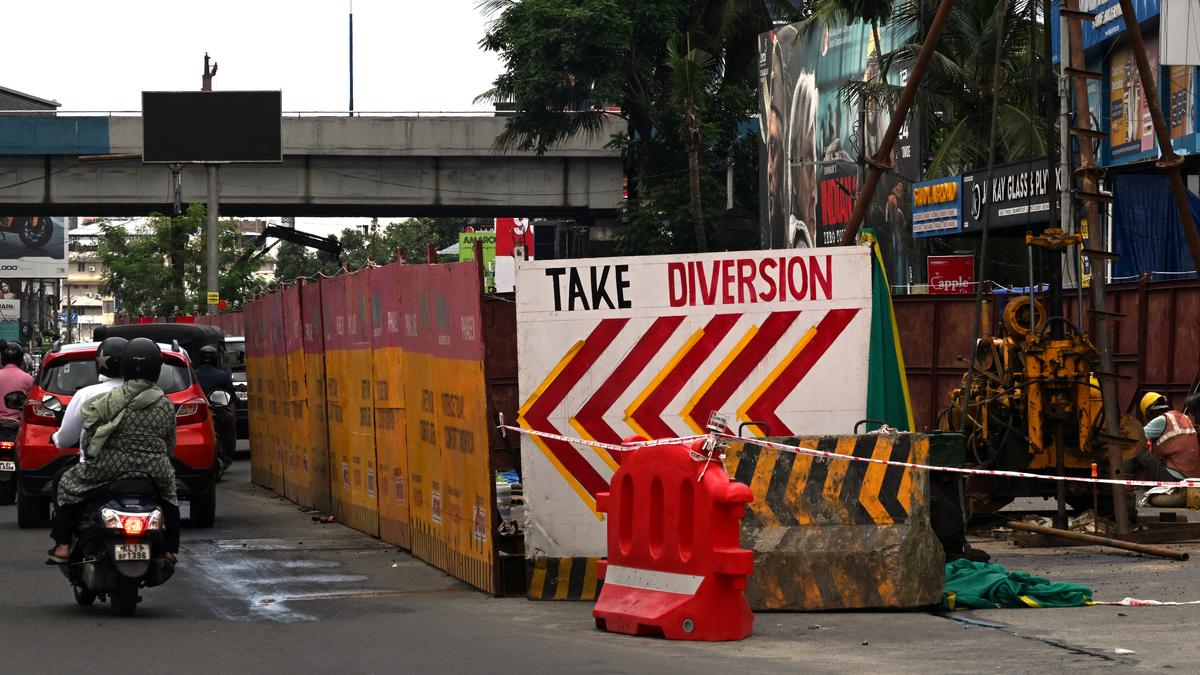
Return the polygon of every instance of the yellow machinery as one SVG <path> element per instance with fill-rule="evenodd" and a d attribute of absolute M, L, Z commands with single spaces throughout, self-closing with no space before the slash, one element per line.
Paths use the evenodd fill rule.
<path fill-rule="evenodd" d="M 1044 319 L 1047 315 L 1040 301 L 1032 304 L 1026 295 L 1011 299 L 1004 308 L 1002 335 L 992 335 L 985 319 L 975 358 L 974 376 L 965 375 L 961 386 L 950 393 L 950 405 L 942 417 L 943 430 L 966 430 L 967 460 L 982 468 L 1087 476 L 1095 462 L 1107 476 L 1106 454 L 1102 446 L 1103 408 L 1099 385 L 1092 375 L 1100 358 L 1095 347 L 1075 326 L 1061 318 Z M 990 477 L 971 478 L 967 491 L 970 513 L 994 511 L 1018 496 L 1054 496 L 1059 488 L 1054 482 Z M 1071 483 L 1062 495 L 1067 503 L 1091 508 L 1093 492 L 1088 486 Z M 1127 445 L 1125 459 L 1132 457 L 1136 446 Z M 1063 331 L 1050 330 L 1055 322 L 1061 322 Z M 1124 419 L 1123 430 L 1132 422 Z M 1032 320 L 1038 318 L 1036 331 Z"/>

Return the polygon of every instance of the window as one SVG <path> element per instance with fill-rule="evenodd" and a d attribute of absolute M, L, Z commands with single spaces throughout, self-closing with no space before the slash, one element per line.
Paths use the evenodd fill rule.
<path fill-rule="evenodd" d="M 85 263 L 81 262 L 80 262 L 78 263 L 77 264 L 77 272 L 81 273 L 85 271 Z"/>
<path fill-rule="evenodd" d="M 103 301 L 103 313 L 114 313 L 114 301 Z"/>

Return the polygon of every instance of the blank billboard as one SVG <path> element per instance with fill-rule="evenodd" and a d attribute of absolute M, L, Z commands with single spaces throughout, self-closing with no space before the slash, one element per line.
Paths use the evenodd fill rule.
<path fill-rule="evenodd" d="M 225 91 L 217 92 L 189 91 L 185 92 L 142 92 L 143 133 L 143 162 L 166 163 L 281 162 L 281 91 Z"/>

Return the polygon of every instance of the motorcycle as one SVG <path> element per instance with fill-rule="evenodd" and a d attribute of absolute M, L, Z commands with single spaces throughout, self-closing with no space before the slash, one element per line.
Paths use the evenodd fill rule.
<path fill-rule="evenodd" d="M 19 420 L 0 419 L 0 505 L 9 505 L 15 501 L 17 488 L 15 453 L 15 446 L 19 429 Z M 20 391 L 13 391 L 4 396 L 4 405 L 10 409 L 20 410 L 26 401 L 27 395 Z"/>
<path fill-rule="evenodd" d="M 75 600 L 79 605 L 92 605 L 97 599 L 108 602 L 113 613 L 119 616 L 132 616 L 140 600 L 139 589 L 158 586 L 170 579 L 174 572 L 174 563 L 165 558 L 164 542 L 166 522 L 155 483 L 147 477 L 130 476 L 113 482 L 104 491 L 86 502 L 72 544 L 68 563 L 58 566 L 72 586 Z M 61 400 L 47 395 L 42 404 L 57 414 L 62 408 Z"/>
<path fill-rule="evenodd" d="M 15 232 L 23 243 L 30 248 L 40 248 L 46 245 L 53 235 L 53 224 L 50 218 L 42 217 L 9 217 L 0 217 L 0 235 Z"/>

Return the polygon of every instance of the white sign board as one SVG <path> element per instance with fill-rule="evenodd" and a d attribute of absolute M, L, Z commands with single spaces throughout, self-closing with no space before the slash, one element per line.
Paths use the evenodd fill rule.
<path fill-rule="evenodd" d="M 1160 63 L 1164 65 L 1182 65 L 1195 66 L 1200 65 L 1200 0 L 1162 0 L 1159 37 Z"/>
<path fill-rule="evenodd" d="M 855 423 L 865 417 L 872 287 L 870 247 L 848 247 L 647 257 L 524 262 L 517 269 L 520 424 L 527 429 L 614 443 L 629 437 L 668 438 L 702 433 L 712 412 L 723 412 L 732 428 L 749 421 L 768 423 L 770 435 L 850 433 Z M 604 524 L 595 507 L 595 493 L 605 491 L 621 455 L 559 441 L 522 436 L 522 469 L 528 521 L 526 549 L 529 556 L 604 556 Z"/>
<path fill-rule="evenodd" d="M 0 279 L 64 279 L 68 276 L 67 263 L 67 238 L 64 218 L 0 216 Z"/>

